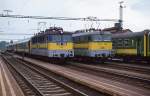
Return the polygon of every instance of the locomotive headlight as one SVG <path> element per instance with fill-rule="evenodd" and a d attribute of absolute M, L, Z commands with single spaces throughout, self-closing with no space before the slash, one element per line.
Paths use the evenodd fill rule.
<path fill-rule="evenodd" d="M 63 30 L 61 30 L 60 33 L 63 34 Z"/>

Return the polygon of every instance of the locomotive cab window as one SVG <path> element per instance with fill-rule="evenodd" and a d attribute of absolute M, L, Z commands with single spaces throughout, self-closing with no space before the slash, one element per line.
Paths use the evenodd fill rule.
<path fill-rule="evenodd" d="M 100 35 L 92 35 L 92 40 L 95 41 L 102 41 L 102 36 Z"/>
<path fill-rule="evenodd" d="M 96 34 L 98 35 L 93 35 L 92 38 L 93 41 L 111 41 L 111 35 L 103 34 Z"/>
<path fill-rule="evenodd" d="M 51 42 L 71 42 L 72 40 L 72 36 L 70 35 L 49 35 L 48 37 L 48 41 Z"/>
<path fill-rule="evenodd" d="M 110 33 L 109 35 L 105 34 L 103 36 L 102 34 L 103 40 L 104 41 L 111 41 L 111 38 L 112 40 Z"/>
<path fill-rule="evenodd" d="M 63 41 L 66 42 L 71 42 L 72 40 L 72 36 L 70 35 L 63 35 L 62 38 L 63 36 Z"/>

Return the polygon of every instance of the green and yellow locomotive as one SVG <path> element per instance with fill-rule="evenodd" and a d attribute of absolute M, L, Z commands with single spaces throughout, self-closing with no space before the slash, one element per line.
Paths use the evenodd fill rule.
<path fill-rule="evenodd" d="M 115 51 L 115 57 L 119 58 L 123 58 L 123 60 L 128 61 L 132 59 L 132 60 L 141 61 L 143 60 L 146 61 L 150 62 L 150 32 L 148 31 L 143 31 L 141 32 L 133 32 L 119 33 L 113 34 L 112 38 L 113 42 L 113 48 Z"/>
<path fill-rule="evenodd" d="M 85 60 L 90 59 L 94 60 L 97 59 L 101 60 L 105 58 L 106 59 L 107 57 L 111 57 L 112 55 L 112 47 L 111 34 L 110 32 L 106 32 L 94 29 L 89 29 L 91 30 L 87 30 L 86 32 L 83 30 L 76 31 L 73 35 L 74 47 L 75 57 L 77 57 L 81 58 Z"/>

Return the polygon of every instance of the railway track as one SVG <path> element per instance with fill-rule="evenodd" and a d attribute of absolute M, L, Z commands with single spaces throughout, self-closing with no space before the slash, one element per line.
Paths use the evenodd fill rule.
<path fill-rule="evenodd" d="M 26 62 L 21 62 L 23 61 L 17 60 L 15 59 L 10 56 L 5 56 L 5 61 L 6 61 L 9 68 L 18 82 L 26 96 L 106 96 L 106 94 L 103 94 L 91 89 L 86 88 L 85 86 L 83 87 L 78 87 L 80 86 L 76 84 L 76 85 L 72 83 L 71 85 L 77 86 L 75 88 L 70 86 L 70 85 L 66 83 L 70 80 L 66 80 L 67 82 L 65 83 L 59 80 L 64 80 L 59 75 L 59 79 L 55 78 L 54 78 L 45 70 L 44 69 L 29 65 L 26 64 Z M 55 74 L 54 74 L 55 76 L 57 75 Z M 45 71 L 47 72 L 44 72 Z M 79 89 L 76 89 L 77 88 Z M 82 91 L 79 91 L 80 90 Z"/>
<path fill-rule="evenodd" d="M 141 66 L 143 65 L 131 64 L 124 63 L 122 62 L 123 63 L 119 62 L 121 63 L 115 62 L 111 61 L 113 62 L 107 62 L 103 63 L 95 62 L 91 63 L 83 62 L 78 62 L 76 63 L 81 63 L 89 65 L 93 65 L 98 67 L 107 68 L 121 70 L 131 72 L 137 73 L 141 74 L 150 75 L 150 66 L 144 66 L 146 65 Z M 77 61 L 72 61 L 75 62 Z"/>
<path fill-rule="evenodd" d="M 94 65 L 90 65 L 77 63 L 71 62 L 67 65 L 64 66 L 78 71 L 79 71 L 94 75 L 105 78 L 119 82 L 135 86 L 142 88 L 145 88 L 149 90 L 150 88 L 150 79 L 148 78 L 139 77 L 135 75 L 132 74 L 131 76 L 129 73 L 124 73 L 126 72 L 123 73 L 117 70 L 117 72 L 114 68 L 113 71 L 111 68 L 107 68 L 97 65 L 98 66 Z"/>
<path fill-rule="evenodd" d="M 150 66 L 144 66 L 146 65 L 141 66 L 143 65 L 130 64 L 124 63 L 110 62 L 106 62 L 106 63 L 99 66 L 103 66 L 106 67 L 104 66 L 116 69 L 125 70 L 139 73 L 146 74 L 150 75 Z"/>

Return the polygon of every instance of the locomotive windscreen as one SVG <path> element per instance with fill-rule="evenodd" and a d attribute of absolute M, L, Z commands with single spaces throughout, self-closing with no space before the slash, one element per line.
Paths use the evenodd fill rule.
<path fill-rule="evenodd" d="M 94 34 L 96 35 L 92 35 L 92 40 L 95 41 L 111 41 L 111 35 L 109 34 L 102 34 L 104 35 L 98 34 Z"/>
<path fill-rule="evenodd" d="M 72 40 L 72 36 L 70 35 L 49 35 L 48 37 L 48 41 L 53 42 L 71 42 Z"/>

